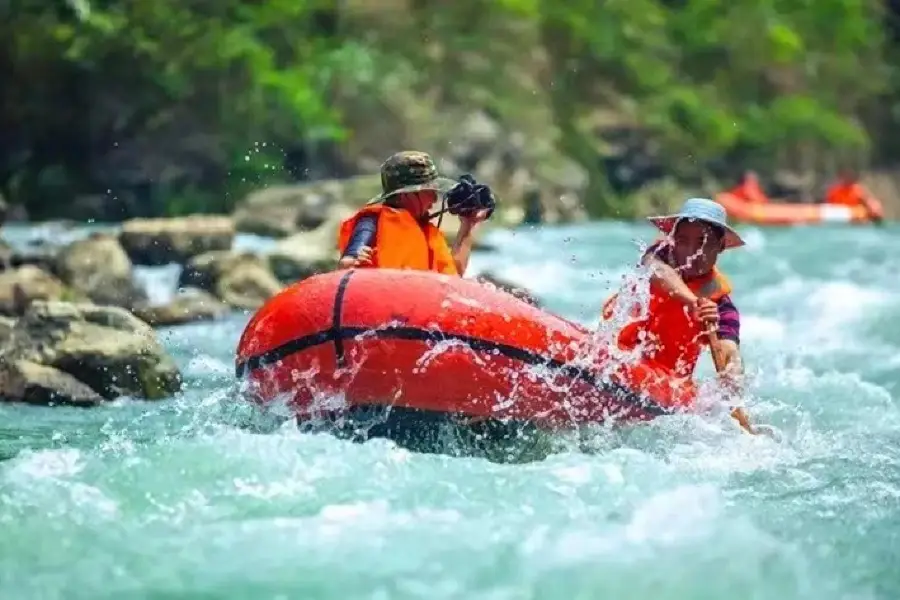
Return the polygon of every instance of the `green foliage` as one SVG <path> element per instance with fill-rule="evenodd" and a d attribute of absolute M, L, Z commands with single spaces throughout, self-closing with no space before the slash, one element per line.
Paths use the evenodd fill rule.
<path fill-rule="evenodd" d="M 691 0 L 671 3 L 672 9 L 654 0 L 624 0 L 603 2 L 555 3 L 545 9 L 567 28 L 565 33 L 587 48 L 578 54 L 578 69 L 608 78 L 618 93 L 631 99 L 638 119 L 653 132 L 669 165 L 677 172 L 701 170 L 708 162 L 738 153 L 758 167 L 773 169 L 780 150 L 813 143 L 825 152 L 850 149 L 865 150 L 869 139 L 854 116 L 871 106 L 870 101 L 885 88 L 875 73 L 885 66 L 882 60 L 883 37 L 877 3 L 846 0 Z M 570 98 L 587 110 L 594 97 L 582 95 Z"/>
<path fill-rule="evenodd" d="M 162 191 L 166 212 L 225 211 L 250 188 L 285 179 L 285 149 L 312 140 L 345 142 L 385 115 L 376 112 L 400 95 L 427 98 L 439 106 L 478 105 L 527 130 L 538 104 L 547 110 L 555 144 L 589 171 L 588 207 L 595 215 L 628 214 L 628 202 L 612 193 L 597 129 L 587 123 L 600 107 L 616 111 L 628 126 L 640 128 L 671 173 L 694 178 L 711 169 L 776 168 L 776 161 L 800 147 L 820 154 L 875 151 L 894 120 L 898 75 L 879 0 L 526 0 L 388 1 L 377 11 L 374 4 L 328 0 L 268 0 L 264 2 L 174 0 L 70 0 L 66 2 L 9 1 L 9 14 L 0 14 L 0 78 L 0 188 L 13 202 L 24 202 L 36 216 L 55 215 L 77 194 L 111 193 L 126 197 L 131 186 L 149 182 Z M 346 97 L 354 97 L 357 114 L 346 115 Z"/>
<path fill-rule="evenodd" d="M 4 116 L 3 130 L 15 132 L 0 142 L 0 182 L 15 200 L 24 201 L 38 216 L 59 212 L 65 196 L 55 193 L 60 178 L 68 196 L 113 188 L 115 193 L 148 181 L 172 190 L 177 195 L 192 195 L 192 186 L 219 187 L 206 194 L 226 198 L 229 188 L 208 183 L 219 180 L 238 187 L 245 179 L 260 180 L 258 172 L 248 177 L 244 157 L 257 141 L 286 145 L 306 135 L 340 139 L 345 135 L 339 115 L 327 98 L 328 84 L 346 68 L 354 45 L 318 32 L 313 23 L 314 3 L 280 0 L 255 3 L 140 0 L 71 3 L 71 11 L 59 3 L 36 3 L 20 0 L 0 26 L 0 34 L 15 60 L 8 66 L 0 101 L 13 109 Z M 227 209 L 225 200 L 203 207 L 213 210 Z M 48 172 L 52 171 L 53 190 L 47 187 Z M 232 170 L 245 174 L 244 178 L 227 176 Z"/>

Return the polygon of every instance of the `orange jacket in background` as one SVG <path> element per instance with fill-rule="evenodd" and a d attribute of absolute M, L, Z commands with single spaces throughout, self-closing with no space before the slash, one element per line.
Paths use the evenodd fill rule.
<path fill-rule="evenodd" d="M 831 186 L 826 193 L 825 203 L 834 205 L 851 206 L 849 207 L 865 205 L 868 198 L 868 195 L 864 187 L 859 182 L 849 182 L 839 181 Z"/>
<path fill-rule="evenodd" d="M 679 377 L 691 377 L 704 346 L 708 342 L 703 325 L 682 302 L 671 296 L 660 284 L 650 281 L 650 299 L 646 317 L 634 319 L 623 327 L 618 335 L 618 344 L 621 350 L 631 350 L 643 343 L 643 353 L 646 358 Z M 717 302 L 731 291 L 731 286 L 726 277 L 714 268 L 708 275 L 684 282 L 696 295 Z M 603 306 L 603 319 L 608 320 L 612 317 L 614 304 L 618 294 L 614 294 Z M 634 306 L 632 312 L 635 317 L 640 313 L 640 306 Z"/>
<path fill-rule="evenodd" d="M 409 211 L 390 207 L 381 204 L 365 207 L 341 223 L 338 233 L 338 248 L 342 256 L 350 241 L 354 227 L 358 219 L 364 215 L 377 215 L 376 237 L 373 249 L 372 267 L 421 270 L 428 270 L 450 275 L 459 275 L 449 246 L 442 232 L 435 226 L 430 223 L 420 224 Z"/>
<path fill-rule="evenodd" d="M 756 180 L 744 179 L 741 183 L 727 192 L 732 195 L 750 203 L 765 203 L 769 202 L 767 195 Z"/>

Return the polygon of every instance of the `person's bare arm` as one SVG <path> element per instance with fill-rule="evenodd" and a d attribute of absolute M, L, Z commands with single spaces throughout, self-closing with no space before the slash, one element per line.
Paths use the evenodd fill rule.
<path fill-rule="evenodd" d="M 474 233 L 479 224 L 483 222 L 487 217 L 487 211 L 483 210 L 471 216 L 460 216 L 460 228 L 451 250 L 456 267 L 460 276 L 464 275 L 468 265 L 469 260 L 474 244 Z"/>
<path fill-rule="evenodd" d="M 743 398 L 743 364 L 738 344 L 732 340 L 720 338 L 718 347 L 725 361 L 724 371 L 720 375 L 720 380 L 733 398 L 738 399 Z M 731 411 L 731 415 L 744 429 L 753 434 L 764 434 L 774 438 L 778 435 L 770 425 L 753 424 L 749 415 L 743 406 L 737 405 Z"/>
<path fill-rule="evenodd" d="M 739 347 L 737 343 L 730 339 L 719 339 L 719 346 L 725 359 L 725 371 L 734 375 L 741 375 L 743 371 L 742 361 Z"/>
<path fill-rule="evenodd" d="M 466 221 L 462 221 L 455 241 L 452 248 L 452 256 L 458 272 L 460 276 L 464 275 L 467 268 L 474 243 L 474 232 L 475 226 L 467 223 Z"/>
<path fill-rule="evenodd" d="M 651 272 L 651 280 L 662 286 L 674 297 L 682 302 L 686 305 L 692 306 L 696 304 L 697 300 L 697 296 L 690 290 L 676 270 L 652 254 L 648 254 L 643 258 L 642 263 L 650 268 Z"/>
<path fill-rule="evenodd" d="M 727 339 L 719 339 L 718 346 L 725 363 L 721 375 L 723 379 L 735 394 L 740 395 L 742 394 L 743 365 L 739 347 L 733 340 Z"/>

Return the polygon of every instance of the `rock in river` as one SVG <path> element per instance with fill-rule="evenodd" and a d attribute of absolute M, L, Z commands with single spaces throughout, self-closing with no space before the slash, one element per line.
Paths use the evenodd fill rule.
<path fill-rule="evenodd" d="M 316 274 L 336 268 L 339 256 L 336 244 L 338 229 L 342 220 L 353 214 L 353 210 L 346 207 L 335 207 L 326 221 L 313 230 L 296 233 L 280 241 L 268 254 L 269 267 L 281 283 L 291 284 Z"/>
<path fill-rule="evenodd" d="M 280 238 L 299 232 L 315 229 L 327 221 L 334 211 L 362 205 L 380 191 L 380 177 L 376 175 L 367 175 L 338 180 L 323 180 L 300 184 L 271 186 L 255 191 L 242 200 L 236 208 L 234 215 L 237 230 L 241 232 Z"/>
<path fill-rule="evenodd" d="M 199 321 L 215 320 L 227 316 L 231 309 L 218 299 L 205 291 L 193 288 L 186 288 L 178 293 L 170 302 L 162 305 L 144 305 L 135 307 L 131 310 L 140 318 L 152 326 L 174 326 Z"/>
<path fill-rule="evenodd" d="M 280 291 L 283 286 L 275 277 L 265 259 L 252 253 L 224 251 L 208 253 L 195 257 L 187 264 L 182 272 L 179 283 L 179 287 L 195 287 L 209 292 L 233 308 L 248 310 L 254 310 L 260 307 L 267 299 Z"/>
<path fill-rule="evenodd" d="M 85 404 L 127 396 L 148 399 L 161 399 L 180 391 L 182 381 L 178 367 L 159 343 L 151 327 L 123 308 L 52 301 L 34 301 L 0 338 L 0 362 L 4 366 L 0 375 L 0 396 L 7 400 Z"/>
<path fill-rule="evenodd" d="M 102 403 L 104 399 L 91 388 L 66 372 L 26 360 L 17 360 L 0 364 L 0 397 L 17 400 L 28 404 L 49 405 L 66 405 L 89 406 Z"/>
<path fill-rule="evenodd" d="M 21 267 L 0 272 L 0 314 L 7 315 L 19 314 L 30 302 L 37 300 L 63 300 L 69 293 L 63 283 L 54 276 L 35 266 L 26 265 Z"/>
<path fill-rule="evenodd" d="M 146 292 L 135 283 L 132 262 L 114 235 L 103 233 L 95 233 L 85 239 L 76 241 L 61 249 L 56 258 L 55 270 L 63 281 L 75 292 L 99 304 L 129 307 L 146 299 Z"/>
<path fill-rule="evenodd" d="M 211 251 L 227 250 L 231 248 L 235 235 L 234 221 L 229 217 L 195 215 L 187 217 L 147 219 L 134 219 L 124 222 L 118 239 L 134 264 L 149 266 L 158 266 L 173 263 L 183 264 L 193 257 Z"/>

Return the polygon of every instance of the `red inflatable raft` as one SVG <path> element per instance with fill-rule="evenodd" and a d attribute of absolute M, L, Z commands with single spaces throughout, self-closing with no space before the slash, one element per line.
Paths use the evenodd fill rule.
<path fill-rule="evenodd" d="M 776 203 L 750 203 L 729 193 L 720 193 L 715 200 L 725 208 L 729 218 L 735 221 L 766 226 L 783 226 L 833 223 L 864 224 L 873 222 L 873 217 L 864 206 L 847 206 L 826 204 Z M 880 202 L 875 204 L 880 213 Z"/>
<path fill-rule="evenodd" d="M 320 274 L 291 286 L 269 300 L 250 320 L 239 342 L 236 363 L 238 377 L 250 379 L 251 396 L 263 405 L 285 400 L 301 421 L 358 407 L 382 405 L 468 418 L 526 421 L 541 427 L 558 428 L 591 422 L 645 420 L 691 404 L 695 394 L 692 382 L 672 380 L 668 375 L 642 364 L 611 367 L 606 354 L 591 348 L 591 334 L 585 328 L 544 311 L 494 287 L 472 280 L 413 270 L 363 269 Z"/>

